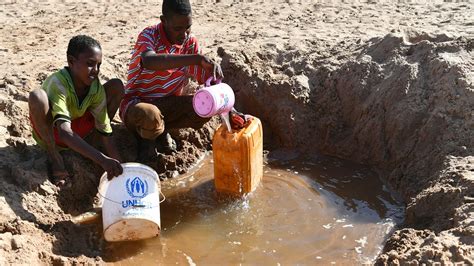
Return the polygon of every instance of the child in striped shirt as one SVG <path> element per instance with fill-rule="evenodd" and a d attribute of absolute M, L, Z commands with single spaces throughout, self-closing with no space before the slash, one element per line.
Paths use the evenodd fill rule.
<path fill-rule="evenodd" d="M 192 106 L 192 95 L 181 95 L 182 90 L 191 78 L 202 84 L 210 77 L 218 79 L 223 77 L 222 71 L 219 65 L 200 53 L 198 43 L 195 37 L 190 34 L 192 21 L 190 0 L 164 0 L 162 7 L 161 23 L 146 28 L 139 34 L 130 60 L 125 94 L 120 106 L 120 115 L 125 125 L 139 139 L 138 156 L 138 161 L 145 161 L 148 156 L 152 155 L 156 145 L 161 145 L 161 152 L 170 153 L 176 150 L 176 145 L 166 130 L 172 128 L 200 128 L 207 120 L 196 115 Z"/>

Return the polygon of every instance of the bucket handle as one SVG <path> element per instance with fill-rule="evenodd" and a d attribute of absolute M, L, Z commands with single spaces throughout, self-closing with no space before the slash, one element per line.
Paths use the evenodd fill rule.
<path fill-rule="evenodd" d="M 222 81 L 222 79 L 217 79 L 212 76 L 208 78 L 205 83 L 205 87 L 207 87 L 211 86 L 211 82 L 214 81 L 216 85 L 217 84 L 220 84 Z"/>
<path fill-rule="evenodd" d="M 163 199 L 159 202 L 160 204 L 166 200 L 166 198 L 164 194 L 162 192 L 160 188 L 160 195 L 161 195 Z"/>
<path fill-rule="evenodd" d="M 100 191 L 98 191 L 98 194 L 103 198 L 117 204 L 123 204 L 120 202 L 118 202 L 114 200 L 108 198 L 100 193 Z M 160 204 L 166 200 L 166 198 L 162 191 L 160 190 L 159 192 L 162 197 L 162 200 L 159 201 L 159 205 Z M 144 205 L 134 205 L 136 206 L 132 206 L 135 207 L 147 207 Z M 156 206 L 151 206 L 154 207 Z"/>

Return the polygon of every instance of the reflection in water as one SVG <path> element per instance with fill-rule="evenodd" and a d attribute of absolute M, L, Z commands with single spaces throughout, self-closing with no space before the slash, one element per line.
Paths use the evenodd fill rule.
<path fill-rule="evenodd" d="M 401 206 L 374 173 L 364 167 L 332 158 L 322 157 L 287 160 L 269 158 L 265 166 L 262 183 L 257 190 L 243 199 L 235 200 L 220 198 L 214 189 L 213 180 L 213 163 L 210 155 L 190 174 L 162 182 L 162 189 L 167 198 L 161 205 L 162 232 L 159 238 L 136 242 L 112 243 L 107 244 L 105 258 L 111 261 L 126 265 L 141 263 L 184 264 L 237 264 L 300 263 L 304 264 L 323 263 L 340 263 L 369 262 L 379 253 L 384 239 L 396 223 L 400 223 L 403 212 Z"/>

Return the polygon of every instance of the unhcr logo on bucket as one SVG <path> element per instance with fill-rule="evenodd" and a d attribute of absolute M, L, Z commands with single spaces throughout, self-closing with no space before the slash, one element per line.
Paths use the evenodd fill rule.
<path fill-rule="evenodd" d="M 146 180 L 143 181 L 143 180 L 138 177 L 135 177 L 130 181 L 131 178 L 128 178 L 126 182 L 126 188 L 129 195 L 134 198 L 141 198 L 145 197 L 148 193 L 148 184 Z"/>

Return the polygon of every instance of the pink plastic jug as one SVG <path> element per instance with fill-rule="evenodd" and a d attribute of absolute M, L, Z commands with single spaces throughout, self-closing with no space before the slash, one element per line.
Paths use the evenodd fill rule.
<path fill-rule="evenodd" d="M 217 115 L 228 113 L 233 108 L 235 101 L 235 96 L 232 88 L 228 85 L 217 80 L 215 85 L 210 85 L 212 77 L 206 81 L 205 87 L 201 89 L 196 92 L 193 98 L 193 107 L 195 111 L 199 116 L 204 117 L 211 117 Z"/>

